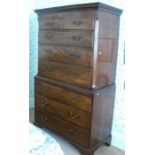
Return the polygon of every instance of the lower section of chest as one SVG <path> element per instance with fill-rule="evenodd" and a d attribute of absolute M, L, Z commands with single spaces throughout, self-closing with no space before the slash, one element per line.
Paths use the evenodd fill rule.
<path fill-rule="evenodd" d="M 65 87 L 61 87 L 55 84 L 51 83 L 37 79 L 35 81 L 35 123 L 50 130 L 63 137 L 75 145 L 81 150 L 85 150 L 89 152 L 93 150 L 102 143 L 106 143 L 110 136 L 112 122 L 114 101 L 115 95 L 115 85 L 111 85 L 99 90 L 94 91 L 90 91 L 90 90 L 86 93 L 80 92 L 80 90 L 75 89 L 75 90 Z"/>

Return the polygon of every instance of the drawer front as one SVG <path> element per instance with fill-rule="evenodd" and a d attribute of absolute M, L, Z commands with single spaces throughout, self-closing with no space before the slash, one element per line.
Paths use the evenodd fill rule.
<path fill-rule="evenodd" d="M 91 31 L 87 31 L 73 30 L 60 31 L 59 29 L 59 31 L 53 30 L 40 30 L 39 35 L 39 43 L 42 44 L 52 44 L 69 45 L 77 46 L 88 47 L 92 47 L 93 40 L 92 33 Z"/>
<path fill-rule="evenodd" d="M 46 111 L 58 117 L 62 118 L 62 119 L 70 122 L 83 128 L 88 129 L 90 128 L 90 113 L 77 110 L 76 109 L 61 103 L 56 101 L 40 95 L 36 94 L 35 97 L 35 105 L 36 107 Z"/>
<path fill-rule="evenodd" d="M 41 81 L 39 80 L 35 80 L 35 89 L 36 93 L 37 93 L 44 96 L 48 97 L 57 101 L 73 107 L 80 109 L 84 111 L 91 112 L 91 97 L 86 96 L 70 91 L 69 90 L 58 87 L 55 86 Z"/>
<path fill-rule="evenodd" d="M 79 85 L 77 86 L 87 87 L 87 88 L 91 87 L 91 69 L 77 66 L 73 66 L 71 65 L 58 63 L 54 62 L 46 61 L 41 61 L 39 65 L 39 75 L 58 80 L 72 84 Z"/>
<path fill-rule="evenodd" d="M 89 132 L 85 130 L 75 126 L 58 118 L 51 115 L 50 116 L 46 114 L 36 110 L 35 113 L 35 121 L 40 124 L 47 128 L 52 130 L 56 132 L 69 139 L 86 147 L 88 147 L 89 137 Z"/>
<path fill-rule="evenodd" d="M 90 18 L 65 18 L 63 21 L 63 28 L 66 29 L 82 29 L 93 30 L 94 28 L 94 20 Z"/>
<path fill-rule="evenodd" d="M 40 15 L 39 18 L 39 29 L 61 29 L 62 27 L 62 18 L 60 14 L 42 14 L 44 15 Z"/>
<path fill-rule="evenodd" d="M 92 8 L 91 10 L 87 9 L 89 10 L 83 9 L 85 10 L 78 10 L 72 9 L 74 10 L 69 10 L 63 13 L 63 17 L 64 19 L 73 18 L 77 19 L 80 18 L 97 18 L 98 17 L 98 13 L 97 13 L 96 9 L 94 9 Z"/>
<path fill-rule="evenodd" d="M 64 47 L 54 46 L 40 45 L 39 48 L 39 59 L 42 60 L 56 61 L 59 62 L 68 63 L 72 64 L 85 66 L 87 67 L 91 67 L 92 65 L 92 52 L 94 52 L 90 49 L 77 47 Z"/>

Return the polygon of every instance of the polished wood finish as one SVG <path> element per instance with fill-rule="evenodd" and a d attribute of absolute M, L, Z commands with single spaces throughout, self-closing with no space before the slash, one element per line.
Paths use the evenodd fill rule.
<path fill-rule="evenodd" d="M 115 84 L 108 86 L 103 89 L 95 91 L 93 95 L 93 103 L 97 103 L 95 104 L 93 104 L 92 115 L 93 115 L 92 119 L 91 128 L 91 137 L 90 146 L 94 146 L 98 144 L 99 142 L 106 143 L 111 143 L 111 133 L 112 121 L 114 104 L 115 96 Z M 99 127 L 101 128 L 98 128 Z"/>
<path fill-rule="evenodd" d="M 36 77 L 35 75 L 35 80 L 36 80 L 40 81 L 45 82 L 54 86 L 69 90 L 75 92 L 79 94 L 82 94 L 86 96 L 90 96 L 91 97 L 94 92 L 98 90 L 94 90 L 81 87 L 74 85 L 69 84 L 61 81 L 58 82 L 57 80 L 50 79 L 46 77 L 44 77 L 37 75 Z"/>
<path fill-rule="evenodd" d="M 110 14 L 106 12 L 99 11 L 99 19 L 100 23 L 99 27 L 99 31 L 98 48 L 97 46 L 98 52 L 94 53 L 94 57 L 93 57 L 95 62 L 93 66 L 95 71 L 93 75 L 94 82 L 95 84 L 95 88 L 99 88 L 102 86 L 109 85 L 115 82 L 116 69 L 117 57 L 118 41 L 119 23 L 119 16 L 115 14 Z"/>
<path fill-rule="evenodd" d="M 69 12 L 75 12 L 73 13 L 77 14 L 77 9 L 79 13 L 80 11 L 80 15 L 83 16 L 89 17 L 93 16 L 95 12 L 91 10 L 99 9 L 97 10 L 103 10 L 101 11 L 107 12 L 118 15 L 118 17 L 121 13 L 123 11 L 119 9 L 102 3 L 88 3 L 86 4 L 82 4 L 72 5 L 62 6 L 50 8 L 40 9 L 35 10 L 35 11 L 38 15 L 43 14 L 50 13 L 61 12 L 65 11 L 65 12 L 68 17 Z M 85 13 L 82 12 L 85 11 Z M 88 13 L 89 11 L 89 15 Z"/>
<path fill-rule="evenodd" d="M 54 62 L 48 61 L 41 61 L 39 65 L 39 72 L 38 70 L 39 75 L 54 79 L 59 80 L 72 84 L 74 84 L 85 87 L 91 87 L 91 70 L 89 68 L 85 68 L 77 66 L 73 66 L 68 64 L 62 64 Z"/>
<path fill-rule="evenodd" d="M 35 97 L 35 103 L 36 101 L 35 107 L 36 107 L 42 110 L 52 114 L 63 119 L 64 120 L 68 121 L 75 124 L 80 127 L 87 129 L 90 129 L 90 115 L 91 117 L 90 113 L 78 110 L 77 109 L 66 105 L 56 101 L 40 95 L 36 94 Z"/>
<path fill-rule="evenodd" d="M 94 28 L 94 21 L 90 18 L 76 18 L 76 19 L 72 17 L 73 18 L 67 18 L 64 20 L 63 21 L 63 28 L 66 29 L 80 29 L 93 30 Z"/>
<path fill-rule="evenodd" d="M 39 61 L 46 60 L 59 62 L 63 63 L 70 64 L 78 65 L 86 67 L 92 67 L 92 53 L 93 53 L 92 49 L 88 48 L 74 47 L 58 46 L 54 46 L 40 45 L 39 48 Z"/>
<path fill-rule="evenodd" d="M 84 111 L 91 112 L 91 105 L 92 107 L 91 102 L 92 102 L 90 97 L 88 96 L 83 95 L 78 93 L 76 93 L 72 91 L 58 87 L 55 86 L 41 81 L 40 80 L 36 80 L 35 83 L 35 92 L 44 96 L 48 97 L 57 101 L 76 108 Z"/>
<path fill-rule="evenodd" d="M 54 44 L 59 45 L 67 45 L 76 46 L 87 47 L 91 47 L 93 46 L 92 42 L 93 44 L 93 36 L 91 31 L 87 31 L 73 30 L 40 30 L 39 33 L 39 43 L 41 44 L 50 45 Z"/>
<path fill-rule="evenodd" d="M 35 114 L 35 118 L 36 122 L 56 132 L 71 140 L 80 144 L 86 147 L 88 147 L 89 139 L 89 133 L 88 131 L 73 125 L 67 122 L 60 119 L 59 119 L 53 115 L 48 115 L 47 113 L 41 112 L 37 109 L 36 108 Z"/>
<path fill-rule="evenodd" d="M 102 144 L 110 145 L 111 141 L 111 130 L 115 96 L 115 80 L 117 56 L 119 25 L 119 21 L 121 10 L 110 6 L 99 3 L 76 5 L 37 10 L 36 11 L 38 15 L 39 25 L 39 58 L 38 73 L 35 79 L 35 124 L 46 128 L 62 136 L 78 148 L 83 155 L 93 155 L 94 151 Z"/>
<path fill-rule="evenodd" d="M 61 29 L 62 27 L 62 22 L 61 15 L 59 14 L 47 14 L 45 15 L 40 15 L 39 18 L 40 24 L 39 25 L 39 29 Z"/>

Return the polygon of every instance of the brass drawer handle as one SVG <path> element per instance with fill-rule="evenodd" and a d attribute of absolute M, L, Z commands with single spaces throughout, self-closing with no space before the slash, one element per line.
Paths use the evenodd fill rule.
<path fill-rule="evenodd" d="M 47 117 L 43 116 L 41 116 L 41 121 L 47 121 L 48 120 Z"/>
<path fill-rule="evenodd" d="M 73 23 L 72 21 L 73 25 L 80 26 L 82 23 L 82 21 L 73 21 Z"/>
<path fill-rule="evenodd" d="M 48 92 L 48 88 L 44 87 L 43 85 L 39 83 L 38 86 L 39 90 L 43 91 Z"/>
<path fill-rule="evenodd" d="M 41 102 L 41 107 L 43 107 L 43 108 L 47 106 L 49 104 L 43 100 Z"/>
<path fill-rule="evenodd" d="M 47 22 L 46 25 L 49 26 L 54 26 L 54 23 L 52 22 Z"/>
<path fill-rule="evenodd" d="M 78 53 L 71 53 L 70 56 L 78 59 L 80 58 L 80 54 Z"/>
<path fill-rule="evenodd" d="M 69 129 L 68 131 L 70 135 L 78 135 L 78 132 L 77 132 L 73 130 Z"/>
<path fill-rule="evenodd" d="M 41 91 L 48 92 L 49 91 L 48 88 L 43 87 L 39 89 L 41 89 Z"/>
<path fill-rule="evenodd" d="M 71 102 L 76 103 L 80 101 L 81 100 L 77 97 L 73 97 L 71 100 Z"/>
<path fill-rule="evenodd" d="M 75 41 L 80 41 L 81 39 L 81 37 L 79 36 L 72 36 L 72 39 Z"/>
<path fill-rule="evenodd" d="M 50 53 L 53 51 L 51 50 L 45 50 L 45 52 Z"/>
<path fill-rule="evenodd" d="M 68 75 L 74 78 L 78 77 L 80 74 L 78 72 L 72 71 L 68 73 Z"/>
<path fill-rule="evenodd" d="M 69 113 L 70 117 L 74 119 L 75 118 L 79 117 L 79 115 L 71 111 Z"/>
<path fill-rule="evenodd" d="M 50 36 L 48 35 L 44 37 L 47 39 L 53 39 L 53 36 Z"/>
<path fill-rule="evenodd" d="M 53 70 L 54 68 L 51 66 L 47 64 L 45 64 L 46 71 L 47 69 L 49 72 Z"/>

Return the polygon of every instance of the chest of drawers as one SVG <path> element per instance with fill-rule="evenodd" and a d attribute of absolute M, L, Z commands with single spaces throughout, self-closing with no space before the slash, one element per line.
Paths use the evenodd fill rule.
<path fill-rule="evenodd" d="M 119 9 L 99 3 L 93 3 L 91 4 L 75 5 L 37 10 L 39 25 L 39 42 L 38 46 L 39 50 L 38 62 L 38 73 L 35 79 L 35 124 L 42 126 L 62 136 L 77 147 L 81 151 L 82 155 L 92 155 L 95 150 L 101 143 L 110 144 L 111 140 L 111 129 L 113 113 L 113 109 L 115 96 L 115 78 L 118 41 L 119 19 L 121 12 Z"/>

